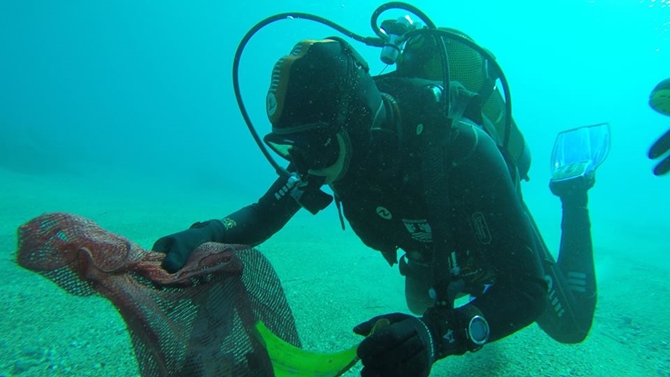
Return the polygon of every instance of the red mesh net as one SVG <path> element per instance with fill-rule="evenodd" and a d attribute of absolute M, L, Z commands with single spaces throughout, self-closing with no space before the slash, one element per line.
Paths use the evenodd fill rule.
<path fill-rule="evenodd" d="M 142 376 L 273 376 L 272 368 L 267 353 L 254 335 L 254 325 L 259 320 L 283 340 L 300 347 L 300 343 L 292 314 L 274 269 L 259 252 L 246 246 L 206 243 L 195 250 L 184 268 L 175 274 L 169 274 L 159 267 L 164 255 L 143 249 L 126 238 L 106 231 L 90 220 L 72 214 L 54 213 L 39 216 L 19 228 L 17 260 L 20 265 L 50 279 L 71 294 L 83 296 L 99 294 L 109 299 L 117 308 L 127 325 Z"/>

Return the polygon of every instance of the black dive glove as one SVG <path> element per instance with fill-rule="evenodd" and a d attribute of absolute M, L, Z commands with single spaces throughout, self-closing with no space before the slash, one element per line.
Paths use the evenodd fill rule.
<path fill-rule="evenodd" d="M 656 176 L 661 175 L 668 173 L 670 170 L 670 155 L 668 155 L 663 158 L 663 156 L 670 152 L 670 129 L 654 143 L 650 149 L 648 155 L 650 159 L 660 159 L 660 161 L 654 169 L 653 172 Z"/>
<path fill-rule="evenodd" d="M 199 222 L 192 225 L 189 229 L 170 235 L 158 239 L 153 246 L 152 250 L 167 254 L 162 263 L 163 269 L 170 273 L 175 273 L 184 266 L 190 255 L 197 247 L 206 242 L 223 242 L 225 233 L 225 227 L 220 220 L 210 220 L 205 222 Z"/>
<path fill-rule="evenodd" d="M 355 327 L 354 333 L 365 336 L 370 333 L 378 320 L 386 319 L 391 324 L 376 331 L 361 342 L 357 350 L 357 355 L 361 360 L 364 367 L 361 373 L 361 377 L 403 377 L 418 376 L 425 377 L 429 375 L 432 365 L 435 360 L 433 338 L 427 324 L 417 317 L 400 313 L 395 313 L 376 317 Z"/>
<path fill-rule="evenodd" d="M 395 313 L 376 317 L 355 327 L 354 332 L 360 335 L 368 335 L 379 320 L 388 320 L 389 325 L 378 329 L 362 341 L 358 348 L 357 353 L 364 367 L 360 375 L 364 377 L 425 377 L 429 375 L 434 362 L 447 356 L 463 354 L 468 350 L 478 350 L 488 339 L 488 325 L 477 308 L 471 307 L 464 310 L 434 307 L 428 310 L 422 318 L 400 313 Z M 478 331 L 475 337 L 468 335 L 467 327 L 474 322 L 480 328 L 485 324 L 485 331 Z M 469 339 L 476 339 L 475 343 Z"/>

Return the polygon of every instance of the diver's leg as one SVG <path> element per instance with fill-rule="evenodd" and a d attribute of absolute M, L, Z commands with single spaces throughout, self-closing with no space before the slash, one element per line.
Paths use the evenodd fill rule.
<path fill-rule="evenodd" d="M 544 331 L 556 340 L 565 343 L 579 343 L 586 337 L 592 324 L 597 297 L 597 292 L 591 235 L 589 213 L 587 208 L 588 190 L 593 184 L 593 175 L 569 188 L 552 186 L 552 191 L 561 198 L 563 210 L 561 241 L 558 262 L 554 263 L 553 259 L 541 238 L 534 223 L 540 250 L 543 255 L 546 278 L 549 284 L 549 301 L 547 310 L 537 322 Z"/>
<path fill-rule="evenodd" d="M 591 227 L 589 213 L 587 206 L 588 196 L 585 190 L 572 197 L 561 197 L 563 209 L 563 217 L 561 227 L 562 231 L 560 249 L 557 264 L 567 279 L 568 286 L 573 296 L 575 304 L 579 309 L 576 313 L 577 324 L 576 333 L 568 337 L 575 342 L 579 342 L 585 338 L 592 324 L 597 298 L 597 290 L 592 240 L 590 231 Z"/>

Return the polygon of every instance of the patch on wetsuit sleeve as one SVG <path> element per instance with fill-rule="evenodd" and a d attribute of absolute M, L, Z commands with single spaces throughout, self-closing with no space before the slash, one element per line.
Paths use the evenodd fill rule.
<path fill-rule="evenodd" d="M 236 221 L 230 218 L 227 217 L 223 219 L 222 222 L 226 230 L 228 230 L 236 226 L 237 225 Z"/>

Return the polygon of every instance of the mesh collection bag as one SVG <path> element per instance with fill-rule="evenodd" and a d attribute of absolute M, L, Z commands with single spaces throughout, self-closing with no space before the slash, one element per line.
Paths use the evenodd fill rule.
<path fill-rule="evenodd" d="M 69 293 L 80 296 L 102 295 L 114 304 L 127 325 L 142 376 L 273 376 L 273 370 L 268 354 L 256 335 L 254 326 L 259 321 L 280 338 L 297 347 L 301 347 L 293 316 L 275 271 L 261 253 L 246 246 L 206 243 L 195 250 L 182 270 L 170 275 L 159 266 L 165 254 L 145 250 L 127 239 L 104 230 L 93 222 L 79 216 L 63 213 L 50 213 L 38 217 L 19 227 L 17 259 L 21 266 L 47 277 Z"/>

